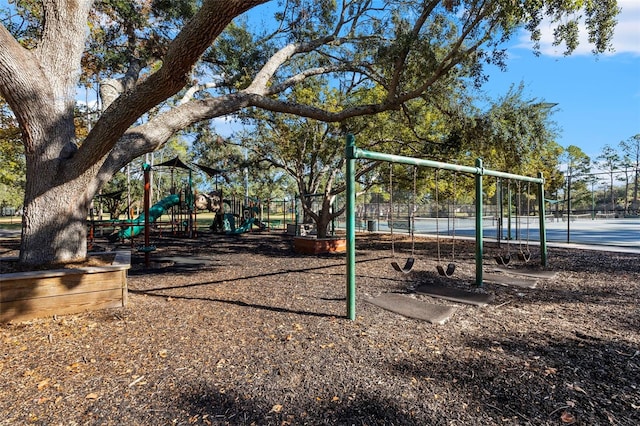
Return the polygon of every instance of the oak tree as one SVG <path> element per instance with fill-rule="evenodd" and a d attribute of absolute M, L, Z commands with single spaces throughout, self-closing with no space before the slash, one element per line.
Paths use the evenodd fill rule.
<path fill-rule="evenodd" d="M 578 22 L 583 14 L 596 53 L 608 50 L 618 8 L 615 0 L 558 1 L 552 0 L 429 0 L 421 2 L 356 0 L 296 0 L 274 5 L 275 15 L 265 30 L 233 33 L 233 20 L 266 0 L 134 1 L 49 0 L 41 2 L 21 1 L 15 6 L 22 14 L 0 14 L 0 91 L 19 123 L 27 166 L 20 261 L 28 265 L 81 259 L 86 256 L 87 214 L 92 199 L 116 171 L 138 156 L 157 149 L 174 134 L 197 122 L 234 114 L 251 107 L 338 123 L 352 117 L 401 108 L 404 103 L 426 94 L 439 80 L 472 70 L 477 82 L 482 82 L 482 63 L 490 62 L 501 64 L 505 54 L 501 44 L 523 27 L 531 32 L 534 41 L 540 40 L 539 26 L 547 16 L 556 24 L 555 38 L 571 53 L 578 41 Z M 302 81 L 328 75 L 345 94 L 383 88 L 376 100 L 358 104 L 358 96 L 336 109 L 289 103 L 283 95 Z M 86 137 L 78 138 L 74 116 L 77 86 L 88 79 L 82 61 L 98 53 L 101 60 L 93 75 L 100 81 L 103 107 Z M 154 108 L 157 114 L 145 121 L 138 120 Z M 231 43 L 242 35 L 242 50 Z M 31 24 L 24 26 L 15 23 L 23 18 Z M 108 31 L 95 30 L 106 25 Z"/>

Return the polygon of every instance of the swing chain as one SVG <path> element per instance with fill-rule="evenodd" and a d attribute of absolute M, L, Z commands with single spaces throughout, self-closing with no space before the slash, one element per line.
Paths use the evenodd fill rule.
<path fill-rule="evenodd" d="M 454 274 L 456 267 L 455 263 L 452 262 L 455 257 L 455 214 L 454 217 L 452 248 L 452 260 L 448 264 L 446 270 L 441 264 L 441 253 L 440 249 L 439 226 L 439 169 L 436 169 L 435 178 L 435 191 L 436 213 L 436 237 L 437 241 L 438 263 L 436 267 L 439 274 L 446 277 L 450 277 Z M 455 189 L 456 175 L 454 175 L 454 201 L 455 199 Z M 454 214 L 455 212 L 455 202 L 454 204 Z M 450 215 L 449 210 L 447 215 Z"/>
<path fill-rule="evenodd" d="M 395 259 L 394 229 L 393 216 L 393 208 L 394 210 L 393 201 L 393 165 L 394 164 L 390 163 L 389 168 L 389 195 L 390 199 L 389 204 L 390 204 L 388 216 L 389 220 L 390 234 L 391 239 L 392 255 Z"/>
<path fill-rule="evenodd" d="M 417 184 L 416 186 L 417 176 L 417 166 L 413 166 L 413 187 L 412 202 L 410 218 L 410 227 L 412 247 L 411 251 L 411 255 L 413 258 L 415 251 L 415 222 L 416 202 Z"/>
<path fill-rule="evenodd" d="M 409 273 L 412 269 L 415 262 L 415 258 L 413 257 L 415 245 L 415 239 L 413 229 L 413 219 L 410 220 L 412 243 L 412 252 L 411 256 L 406 261 L 404 266 L 402 267 L 395 261 L 395 247 L 394 243 L 393 230 L 393 174 L 392 169 L 393 165 L 390 163 L 390 176 L 389 180 L 390 188 L 390 215 L 389 213 L 391 236 L 392 250 L 392 254 L 394 259 L 391 263 L 392 266 L 396 271 L 405 273 L 405 274 Z M 415 167 L 414 170 L 414 184 L 413 207 L 415 207 Z M 413 213 L 411 213 L 411 218 L 413 218 Z"/>
<path fill-rule="evenodd" d="M 456 259 L 455 258 L 455 235 L 456 227 L 455 229 L 456 213 L 456 203 L 455 205 L 457 186 L 457 174 L 454 173 L 453 180 L 453 190 L 452 215 L 453 213 L 452 222 L 452 260 Z"/>
<path fill-rule="evenodd" d="M 439 169 L 435 169 L 435 198 L 436 220 L 436 234 L 437 250 L 438 264 L 440 264 L 441 260 L 440 242 L 439 229 L 439 201 L 438 197 Z"/>

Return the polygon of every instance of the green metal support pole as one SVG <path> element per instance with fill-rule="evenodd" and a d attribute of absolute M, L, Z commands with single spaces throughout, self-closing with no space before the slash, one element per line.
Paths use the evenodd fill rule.
<path fill-rule="evenodd" d="M 539 221 L 540 239 L 541 261 L 542 266 L 545 267 L 547 266 L 547 249 L 546 230 L 545 207 L 544 187 L 544 183 L 543 174 L 539 171 L 538 178 L 542 180 L 538 185 L 538 199 Z"/>
<path fill-rule="evenodd" d="M 355 139 L 353 135 L 349 134 L 346 140 L 345 156 L 347 160 L 346 165 L 346 192 L 347 196 L 346 205 L 346 240 L 347 256 L 346 263 L 347 307 L 347 318 L 354 321 L 356 317 L 355 307 L 356 303 L 355 292 L 356 294 L 355 271 L 355 148 Z"/>
<path fill-rule="evenodd" d="M 483 286 L 483 228 L 482 224 L 483 212 L 483 169 L 482 160 L 478 158 L 475 162 L 475 166 L 478 171 L 475 175 L 475 189 L 476 197 L 475 204 L 476 226 L 476 256 L 475 260 L 476 268 L 476 285 L 479 287 Z"/>

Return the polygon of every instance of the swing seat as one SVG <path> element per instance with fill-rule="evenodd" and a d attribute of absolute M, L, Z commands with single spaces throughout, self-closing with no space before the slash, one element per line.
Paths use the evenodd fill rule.
<path fill-rule="evenodd" d="M 394 269 L 399 272 L 405 273 L 405 274 L 410 272 L 414 266 L 415 260 L 413 257 L 409 257 L 411 258 L 408 258 L 403 268 L 397 262 L 393 261 L 391 264 Z"/>
<path fill-rule="evenodd" d="M 506 266 L 507 265 L 510 263 L 511 258 L 510 254 L 505 254 L 507 255 L 497 255 L 496 254 L 495 259 L 498 264 Z"/>
<path fill-rule="evenodd" d="M 518 253 L 518 257 L 521 261 L 528 262 L 531 260 L 531 253 L 528 251 L 521 251 Z"/>
<path fill-rule="evenodd" d="M 455 271 L 456 265 L 453 263 L 449 263 L 447 266 L 446 271 L 443 266 L 438 264 L 436 267 L 438 272 L 441 276 L 450 277 L 452 276 Z"/>

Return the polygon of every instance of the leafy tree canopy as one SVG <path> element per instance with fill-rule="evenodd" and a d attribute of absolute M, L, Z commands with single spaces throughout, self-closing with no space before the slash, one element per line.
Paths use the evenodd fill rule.
<path fill-rule="evenodd" d="M 263 29 L 236 18 L 265 0 L 137 1 L 18 0 L 0 11 L 0 95 L 7 101 L 21 129 L 27 167 L 21 262 L 34 263 L 82 258 L 85 253 L 86 215 L 91 200 L 113 175 L 134 158 L 157 149 L 175 134 L 198 122 L 244 112 L 251 108 L 300 116 L 319 121 L 341 123 L 354 117 L 401 109 L 412 100 L 442 92 L 461 76 L 482 83 L 484 63 L 504 64 L 503 42 L 525 27 L 536 42 L 544 19 L 550 19 L 557 43 L 564 44 L 569 54 L 576 48 L 578 22 L 583 16 L 596 53 L 609 49 L 618 8 L 615 0 L 521 0 L 433 0 L 422 2 L 356 0 L 340 2 L 325 0 L 295 0 L 273 5 L 273 17 Z M 78 133 L 72 111 L 78 84 L 100 84 L 102 108 L 86 137 Z M 304 96 L 292 103 L 289 93 L 303 82 L 324 79 L 341 94 L 341 103 L 327 106 L 303 102 Z M 139 119 L 153 110 L 158 111 L 146 122 Z M 52 177 L 45 182 L 37 178 L 43 174 Z"/>
<path fill-rule="evenodd" d="M 20 131 L 15 119 L 8 108 L 6 103 L 0 97 L 0 163 L 2 166 L 0 169 L 0 202 L 5 206 L 16 208 L 22 205 L 24 193 L 25 177 L 25 159 L 20 137 Z"/>

